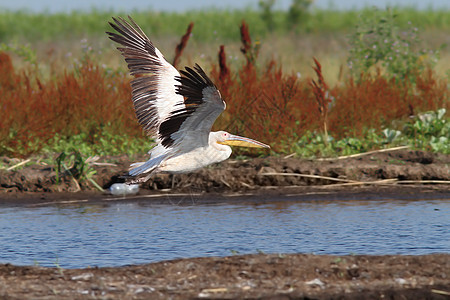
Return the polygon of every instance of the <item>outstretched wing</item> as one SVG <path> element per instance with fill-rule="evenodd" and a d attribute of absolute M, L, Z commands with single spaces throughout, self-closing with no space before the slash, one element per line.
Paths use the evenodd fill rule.
<path fill-rule="evenodd" d="M 139 26 L 129 16 L 129 22 L 120 17 L 113 19 L 114 23 L 109 23 L 118 33 L 107 32 L 109 38 L 123 46 L 118 48 L 124 56 L 131 74 L 137 76 L 131 81 L 132 93 L 132 98 L 138 121 L 148 133 L 155 138 L 160 147 L 185 152 L 191 149 L 207 145 L 209 133 L 215 120 L 225 108 L 225 104 L 215 86 L 198 64 L 193 69 L 188 68 L 180 74 L 164 57 L 161 53 L 151 42 Z"/>

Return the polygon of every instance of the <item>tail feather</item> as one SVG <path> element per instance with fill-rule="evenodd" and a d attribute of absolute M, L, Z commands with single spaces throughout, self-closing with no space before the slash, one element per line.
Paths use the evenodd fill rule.
<path fill-rule="evenodd" d="M 149 159 L 147 162 L 135 163 L 131 165 L 133 168 L 129 170 L 129 175 L 132 176 L 137 176 L 142 174 L 151 172 L 157 168 L 165 158 L 165 155 L 162 155 L 157 157 Z"/>
<path fill-rule="evenodd" d="M 123 177 L 125 180 L 126 184 L 138 184 L 143 183 L 147 181 L 153 176 L 153 172 L 151 172 L 147 174 L 142 174 L 134 177 L 130 176 L 123 176 Z"/>
<path fill-rule="evenodd" d="M 146 163 L 144 162 L 134 162 L 136 163 L 132 163 L 130 166 L 130 169 L 132 169 L 140 166 Z"/>

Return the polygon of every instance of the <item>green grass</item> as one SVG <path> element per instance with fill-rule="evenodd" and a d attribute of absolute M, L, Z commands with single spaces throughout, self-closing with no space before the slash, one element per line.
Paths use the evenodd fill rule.
<path fill-rule="evenodd" d="M 330 157 L 354 154 L 373 150 L 403 146 L 408 146 L 413 149 L 450 154 L 450 118 L 444 108 L 434 112 L 421 114 L 408 122 L 403 122 L 396 125 L 396 129 L 389 128 L 379 131 L 368 129 L 363 138 L 347 137 L 337 140 L 330 135 L 326 143 L 322 134 L 315 132 L 308 132 L 300 138 L 291 148 L 298 157 L 308 158 L 321 157 Z M 102 133 L 102 136 L 95 136 L 94 142 L 89 142 L 84 133 L 75 136 L 65 137 L 56 136 L 42 150 L 42 154 L 67 153 L 77 151 L 85 157 L 98 155 L 102 156 L 127 154 L 128 155 L 141 154 L 149 151 L 152 146 L 152 140 L 146 137 L 134 139 L 109 133 Z"/>
<path fill-rule="evenodd" d="M 152 146 L 153 142 L 149 137 L 136 138 L 105 132 L 99 132 L 90 137 L 85 133 L 69 136 L 65 136 L 55 135 L 40 152 L 51 154 L 52 153 L 71 152 L 75 149 L 84 155 L 88 156 L 101 155 L 99 156 L 114 155 L 120 155 L 124 154 L 131 155 L 148 152 Z"/>
<path fill-rule="evenodd" d="M 224 10 L 190 11 L 183 13 L 155 12 L 151 11 L 135 11 L 130 13 L 136 21 L 148 35 L 158 38 L 162 36 L 181 36 L 189 22 L 195 22 L 194 38 L 206 42 L 211 42 L 219 39 L 225 42 L 238 40 L 238 26 L 243 19 L 248 23 L 255 38 L 263 38 L 271 33 L 260 12 L 256 10 L 247 9 L 245 10 Z M 25 42 L 65 40 L 73 38 L 103 36 L 105 31 L 110 30 L 107 22 L 113 16 L 121 15 L 125 17 L 126 13 L 118 11 L 105 11 L 93 10 L 89 12 L 73 12 L 69 14 L 60 13 L 50 14 L 37 14 L 24 11 L 15 12 L 7 11 L 0 12 L 0 41 L 7 42 L 15 40 Z M 286 12 L 280 11 L 273 11 L 273 33 L 279 34 L 298 33 L 325 33 L 347 32 L 355 26 L 359 15 L 370 8 L 362 10 L 338 11 L 330 9 L 316 9 L 311 11 L 303 22 L 294 26 L 289 25 Z M 394 10 L 398 16 L 399 27 L 404 28 L 414 26 L 427 30 L 450 30 L 450 11 L 418 10 L 411 8 L 395 8 Z"/>
<path fill-rule="evenodd" d="M 450 118 L 445 109 L 441 109 L 435 112 L 429 112 L 420 114 L 408 122 L 403 122 L 396 124 L 396 128 L 387 128 L 379 132 L 373 129 L 367 129 L 364 138 L 348 137 L 338 140 L 329 135 L 328 141 L 324 141 L 323 135 L 316 132 L 309 132 L 301 137 L 298 142 L 294 145 L 294 150 L 297 156 L 307 158 L 349 155 L 370 151 L 376 149 L 381 149 L 402 146 L 408 146 L 413 149 L 450 154 Z"/>

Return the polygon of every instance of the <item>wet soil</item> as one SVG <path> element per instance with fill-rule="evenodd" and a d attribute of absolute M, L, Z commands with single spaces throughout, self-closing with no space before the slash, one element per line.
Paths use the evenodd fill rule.
<path fill-rule="evenodd" d="M 450 155 L 431 153 L 409 150 L 396 150 L 398 151 L 381 152 L 340 159 L 317 160 L 271 157 L 242 160 L 231 160 L 199 170 L 195 173 L 175 175 L 159 174 L 141 186 L 142 194 L 159 192 L 188 193 L 261 193 L 265 194 L 267 190 L 277 190 L 282 194 L 289 193 L 289 189 L 301 189 L 315 187 L 336 189 L 341 188 L 347 190 L 360 187 L 405 186 L 415 186 L 420 185 L 424 188 L 439 189 L 448 189 L 449 185 L 443 181 L 450 181 Z M 0 193 L 44 193 L 90 191 L 97 191 L 90 178 L 99 184 L 102 188 L 107 189 L 114 183 L 125 181 L 121 176 L 125 174 L 131 162 L 147 159 L 145 156 L 131 159 L 127 156 L 103 157 L 90 164 L 90 170 L 96 170 L 93 176 L 80 176 L 77 180 L 67 172 L 63 173 L 58 181 L 54 166 L 40 163 L 32 159 L 28 165 L 10 170 L 0 169 Z M 12 166 L 20 161 L 4 157 L 1 159 L 5 165 Z M 71 174 L 79 173 L 77 168 L 72 168 Z"/>
<path fill-rule="evenodd" d="M 217 258 L 213 257 L 174 260 L 142 265 L 108 268 L 65 269 L 24 266 L 0 265 L 0 299 L 245 299 L 450 299 L 450 254 L 436 254 L 420 256 L 369 256 L 361 255 L 337 256 L 302 254 L 257 254 Z M 236 195 L 258 195 L 247 201 L 268 201 L 275 196 L 299 199 L 315 199 L 319 194 L 321 199 L 395 199 L 436 197 L 450 200 L 450 156 L 409 150 L 399 150 L 342 159 L 322 160 L 309 160 L 271 157 L 246 160 L 232 160 L 185 175 L 158 175 L 141 187 L 140 195 L 126 198 L 165 202 L 159 195 L 169 195 L 183 199 L 183 195 L 195 195 L 203 203 L 241 201 Z M 35 205 L 79 201 L 124 201 L 124 197 L 116 197 L 97 191 L 89 179 L 82 176 L 76 180 L 66 173 L 57 183 L 55 167 L 41 163 L 36 159 L 26 166 L 0 171 L 0 201 L 31 202 Z M 119 177 L 124 174 L 132 160 L 126 156 L 101 158 L 90 166 L 97 172 L 90 178 L 106 189 L 113 183 L 124 181 Z M 3 165 L 12 166 L 21 161 L 3 157 Z M 132 161 L 146 159 L 142 157 Z"/>
<path fill-rule="evenodd" d="M 117 268 L 63 269 L 5 265 L 0 265 L 0 298 L 5 299 L 243 299 L 450 299 L 450 254 L 440 254 L 421 256 L 324 256 L 305 254 L 258 254 L 254 255 L 184 259 Z"/>

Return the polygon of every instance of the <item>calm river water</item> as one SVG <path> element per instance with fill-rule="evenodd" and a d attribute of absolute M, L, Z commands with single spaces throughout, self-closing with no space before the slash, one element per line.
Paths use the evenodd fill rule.
<path fill-rule="evenodd" d="M 108 204 L 92 204 L 61 206 L 43 206 L 39 207 L 0 205 L 0 263 L 10 263 L 20 265 L 60 266 L 66 268 L 78 268 L 92 266 L 118 266 L 147 263 L 169 259 L 204 256 L 227 256 L 236 253 L 242 254 L 263 252 L 272 253 L 359 254 L 422 254 L 450 252 L 450 199 L 410 201 L 399 200 L 323 201 L 278 201 L 274 199 L 268 203 L 200 204 L 183 205 L 167 204 L 153 204 L 149 201 L 139 201 Z"/>

